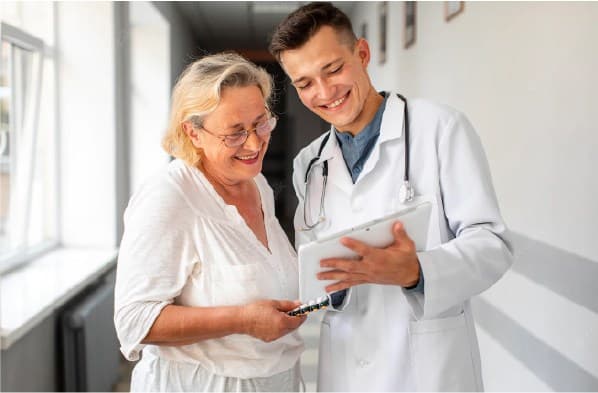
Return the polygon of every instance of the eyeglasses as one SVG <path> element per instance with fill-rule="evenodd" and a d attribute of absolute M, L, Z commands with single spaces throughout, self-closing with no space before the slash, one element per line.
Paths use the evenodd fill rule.
<path fill-rule="evenodd" d="M 264 140 L 267 139 L 276 126 L 277 122 L 277 117 L 271 114 L 266 120 L 260 122 L 252 129 L 239 131 L 231 134 L 225 135 L 217 134 L 209 130 L 202 126 L 196 126 L 209 134 L 222 140 L 226 146 L 231 148 L 243 145 L 248 139 L 250 132 L 255 132 L 257 136 Z"/>

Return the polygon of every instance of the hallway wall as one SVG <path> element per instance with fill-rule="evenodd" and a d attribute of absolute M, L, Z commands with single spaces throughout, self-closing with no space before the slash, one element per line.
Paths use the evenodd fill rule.
<path fill-rule="evenodd" d="M 368 24 L 368 37 L 373 53 L 370 71 L 376 88 L 400 91 L 410 97 L 426 97 L 452 106 L 464 112 L 476 127 L 485 146 L 504 219 L 515 233 L 517 260 L 512 270 L 495 286 L 475 300 L 473 305 L 477 316 L 487 390 L 598 390 L 598 336 L 598 303 L 591 277 L 598 277 L 598 244 L 595 240 L 598 211 L 594 201 L 598 192 L 598 178 L 594 172 L 597 162 L 592 150 L 598 143 L 597 127 L 592 109 L 598 108 L 598 79 L 593 71 L 598 68 L 598 54 L 594 40 L 598 33 L 598 3 L 560 2 L 466 2 L 464 11 L 449 22 L 444 21 L 444 2 L 418 2 L 416 43 L 408 49 L 403 49 L 403 2 L 389 2 L 386 63 L 379 63 L 379 3 L 360 3 L 355 8 L 352 18 L 357 33 L 364 22 Z"/>
<path fill-rule="evenodd" d="M 194 60 L 197 55 L 197 49 L 195 43 L 195 39 L 193 31 L 186 20 L 184 19 L 176 5 L 170 2 L 164 1 L 154 1 L 152 3 L 156 8 L 169 23 L 170 35 L 170 42 L 171 54 L 170 59 L 171 85 L 174 86 L 178 77 L 187 65 Z"/>

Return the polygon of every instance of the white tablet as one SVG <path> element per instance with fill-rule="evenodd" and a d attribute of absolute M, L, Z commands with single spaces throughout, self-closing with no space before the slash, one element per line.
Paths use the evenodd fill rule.
<path fill-rule="evenodd" d="M 320 260 L 333 257 L 352 258 L 357 256 L 353 251 L 343 246 L 340 242 L 341 237 L 350 237 L 361 241 L 371 246 L 378 247 L 386 247 L 393 243 L 394 239 L 392 232 L 392 226 L 397 220 L 402 222 L 408 235 L 414 242 L 418 251 L 423 250 L 426 246 L 431 208 L 431 202 L 423 202 L 416 205 L 355 227 L 300 246 L 298 250 L 299 268 L 299 289 L 301 301 L 306 302 L 318 298 L 326 293 L 325 287 L 336 281 L 332 280 L 318 280 L 316 276 L 319 272 L 327 270 L 320 267 Z"/>

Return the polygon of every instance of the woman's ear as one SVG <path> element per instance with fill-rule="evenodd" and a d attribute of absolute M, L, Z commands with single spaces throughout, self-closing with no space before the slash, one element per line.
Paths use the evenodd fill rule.
<path fill-rule="evenodd" d="M 191 122 L 184 122 L 183 124 L 182 122 L 183 129 L 191 141 L 193 145 L 197 148 L 201 148 L 202 147 L 201 140 L 198 130 L 193 125 Z"/>

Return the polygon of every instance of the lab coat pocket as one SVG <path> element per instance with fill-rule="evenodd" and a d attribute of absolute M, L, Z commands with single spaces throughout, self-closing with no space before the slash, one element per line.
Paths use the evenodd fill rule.
<path fill-rule="evenodd" d="M 410 321 L 410 340 L 412 355 L 412 364 L 418 391 L 472 391 L 477 390 L 474 373 L 474 368 L 468 329 L 464 312 L 456 316 L 438 319 L 414 321 Z"/>
<path fill-rule="evenodd" d="M 326 366 L 319 366 L 317 385 L 318 391 L 332 391 L 334 386 L 332 384 L 335 376 L 333 371 L 335 365 L 332 358 L 332 345 L 331 341 L 332 339 L 330 323 L 324 319 L 321 324 L 320 331 L 320 343 L 318 355 L 318 364 Z"/>
<path fill-rule="evenodd" d="M 218 306 L 244 304 L 258 299 L 260 292 L 257 284 L 257 280 L 260 275 L 260 266 L 257 264 L 247 264 L 245 265 L 231 265 L 217 266 L 211 269 L 211 288 L 212 304 Z"/>

